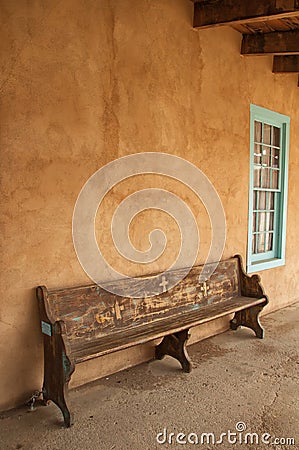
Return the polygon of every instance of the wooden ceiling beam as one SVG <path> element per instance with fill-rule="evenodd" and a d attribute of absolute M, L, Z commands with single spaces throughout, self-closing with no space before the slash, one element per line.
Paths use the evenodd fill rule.
<path fill-rule="evenodd" d="M 290 55 L 286 56 L 274 56 L 273 61 L 273 73 L 288 73 L 293 72 L 291 73 L 298 72 L 299 74 L 299 55 Z"/>
<path fill-rule="evenodd" d="M 295 30 L 282 32 L 274 32 L 262 34 L 260 33 L 248 35 L 243 35 L 241 51 L 241 55 L 254 55 L 277 54 L 295 54 L 299 53 L 299 29 Z"/>
<path fill-rule="evenodd" d="M 194 15 L 193 26 L 196 28 L 202 28 L 225 25 L 230 25 L 270 20 L 298 16 L 299 12 L 299 0 L 213 0 L 202 0 L 194 3 Z"/>

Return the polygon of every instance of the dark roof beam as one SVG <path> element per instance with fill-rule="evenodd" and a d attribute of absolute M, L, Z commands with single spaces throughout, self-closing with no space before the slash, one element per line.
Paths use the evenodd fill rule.
<path fill-rule="evenodd" d="M 254 55 L 277 54 L 291 55 L 292 54 L 299 54 L 299 29 L 296 30 L 280 32 L 274 32 L 262 34 L 260 33 L 248 35 L 243 35 L 241 51 L 241 55 Z"/>
<path fill-rule="evenodd" d="M 299 73 L 299 55 L 295 55 L 279 56 L 275 55 L 273 61 L 273 73 Z"/>
<path fill-rule="evenodd" d="M 245 23 L 264 21 L 289 17 L 298 16 L 299 12 L 299 0 L 213 0 L 202 0 L 194 4 L 194 17 L 193 26 L 196 28 L 203 28 L 215 26 L 240 24 Z"/>

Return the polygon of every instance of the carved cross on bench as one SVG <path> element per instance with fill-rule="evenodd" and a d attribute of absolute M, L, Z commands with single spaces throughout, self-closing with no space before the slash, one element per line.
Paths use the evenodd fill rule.
<path fill-rule="evenodd" d="M 158 285 L 162 287 L 163 291 L 162 291 L 163 293 L 167 292 L 167 289 L 168 281 L 167 281 L 165 276 L 162 276 L 162 282 Z"/>
<path fill-rule="evenodd" d="M 203 296 L 206 297 L 207 297 L 208 292 L 210 289 L 209 285 L 205 282 L 203 283 L 202 284 L 202 285 L 200 289 L 203 293 Z"/>
<path fill-rule="evenodd" d="M 121 311 L 123 311 L 125 309 L 124 305 L 120 305 L 118 301 L 119 300 L 116 300 L 113 308 L 113 313 L 114 311 L 116 320 L 122 320 L 122 316 Z"/>

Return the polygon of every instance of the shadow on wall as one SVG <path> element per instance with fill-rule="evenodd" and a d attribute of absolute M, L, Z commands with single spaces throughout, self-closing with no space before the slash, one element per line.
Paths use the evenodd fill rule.
<path fill-rule="evenodd" d="M 15 303 L 18 313 L 10 317 L 9 316 L 4 319 L 0 318 L 0 323 L 4 330 L 5 339 L 2 340 L 2 346 L 9 347 L 10 355 L 9 360 L 2 361 L 1 376 L 2 385 L 5 391 L 14 392 L 16 394 L 11 396 L 9 404 L 1 405 L 3 410 L 10 408 L 12 404 L 19 405 L 26 402 L 31 396 L 34 390 L 41 390 L 42 386 L 43 360 L 43 354 L 42 335 L 39 318 L 38 304 L 36 299 L 35 288 L 25 289 L 19 291 Z M 24 393 L 20 398 L 20 390 Z"/>

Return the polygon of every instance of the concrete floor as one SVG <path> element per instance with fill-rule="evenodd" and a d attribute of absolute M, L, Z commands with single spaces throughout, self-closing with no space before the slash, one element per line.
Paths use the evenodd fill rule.
<path fill-rule="evenodd" d="M 299 303 L 261 319 L 266 332 L 264 341 L 256 339 L 251 331 L 243 328 L 235 332 L 230 331 L 188 347 L 195 369 L 189 374 L 182 373 L 177 362 L 169 358 L 144 364 L 100 380 L 88 386 L 71 391 L 69 400 L 75 416 L 75 425 L 69 429 L 63 429 L 61 413 L 54 404 L 47 407 L 38 405 L 35 411 L 29 413 L 27 407 L 0 415 L 0 449 L 47 450 L 88 450 L 99 449 L 103 450 L 176 449 L 184 448 L 221 449 L 299 449 L 299 386 Z M 215 441 L 220 440 L 221 433 L 228 433 L 222 439 L 223 443 L 213 444 L 213 435 L 208 438 L 202 433 L 214 433 Z M 287 438 L 294 438 L 295 445 L 287 444 Z M 274 438 L 281 439 L 280 443 L 275 443 Z"/>

